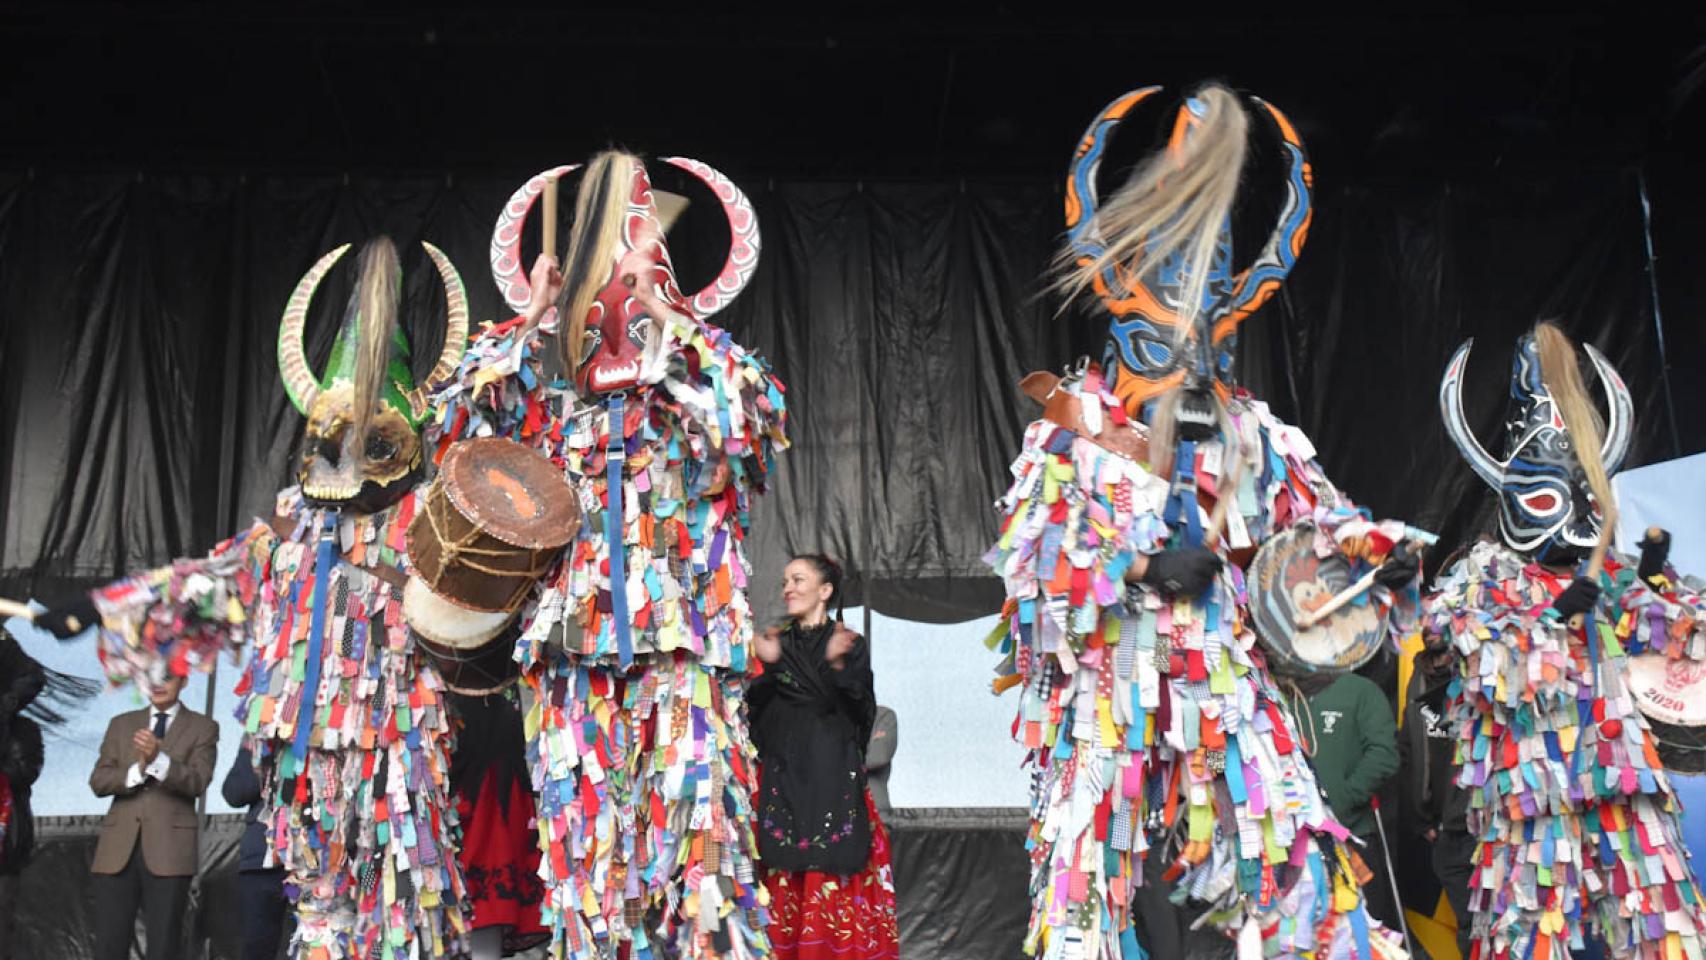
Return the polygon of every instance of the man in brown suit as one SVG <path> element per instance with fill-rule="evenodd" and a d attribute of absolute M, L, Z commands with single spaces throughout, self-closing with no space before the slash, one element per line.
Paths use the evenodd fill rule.
<path fill-rule="evenodd" d="M 90 783 L 95 795 L 115 797 L 103 823 L 92 866 L 98 904 L 96 960 L 127 960 L 139 904 L 143 910 L 148 960 L 175 960 L 184 955 L 179 945 L 191 878 L 197 870 L 199 821 L 195 804 L 209 783 L 216 763 L 218 724 L 183 707 L 178 698 L 185 678 L 171 677 L 148 688 L 149 708 L 118 715 L 109 724 Z"/>

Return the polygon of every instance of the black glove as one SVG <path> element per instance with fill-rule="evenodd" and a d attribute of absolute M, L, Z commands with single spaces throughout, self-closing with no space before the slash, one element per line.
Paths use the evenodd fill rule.
<path fill-rule="evenodd" d="M 1594 609 L 1598 601 L 1601 591 L 1599 585 L 1593 580 L 1584 576 L 1577 576 L 1554 601 L 1552 606 L 1563 618 L 1567 620 L 1578 614 L 1585 614 Z"/>
<path fill-rule="evenodd" d="M 1179 596 L 1197 596 L 1208 587 L 1223 565 L 1222 558 L 1202 546 L 1164 550 L 1148 557 L 1148 564 L 1141 578 L 1143 582 L 1170 595 Z"/>
<path fill-rule="evenodd" d="M 1638 545 L 1642 549 L 1637 569 L 1639 577 L 1644 581 L 1664 574 L 1671 543 L 1671 536 L 1669 532 L 1655 527 L 1650 529 Z M 1657 537 L 1652 533 L 1657 530 Z"/>
<path fill-rule="evenodd" d="M 50 632 L 61 641 L 68 640 L 99 624 L 100 618 L 92 599 L 88 594 L 80 594 L 75 598 L 36 616 L 33 621 L 35 625 Z"/>
<path fill-rule="evenodd" d="M 1409 551 L 1408 544 L 1401 544 L 1390 553 L 1385 561 L 1374 574 L 1376 582 L 1392 590 L 1399 590 L 1408 586 L 1420 570 L 1420 556 Z"/>

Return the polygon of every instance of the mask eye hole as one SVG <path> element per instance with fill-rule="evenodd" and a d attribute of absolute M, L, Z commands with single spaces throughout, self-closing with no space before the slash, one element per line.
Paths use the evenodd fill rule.
<path fill-rule="evenodd" d="M 387 461 L 392 459 L 398 454 L 398 449 L 395 443 L 378 433 L 370 433 L 367 438 L 365 446 L 365 455 L 369 461 Z"/>
<path fill-rule="evenodd" d="M 1520 505 L 1532 515 L 1543 516 L 1557 512 L 1562 505 L 1562 500 L 1556 493 L 1549 491 L 1539 491 L 1521 495 L 1517 498 Z"/>
<path fill-rule="evenodd" d="M 634 288 L 637 284 L 637 278 L 634 273 L 630 272 L 622 274 L 620 281 L 625 287 Z"/>

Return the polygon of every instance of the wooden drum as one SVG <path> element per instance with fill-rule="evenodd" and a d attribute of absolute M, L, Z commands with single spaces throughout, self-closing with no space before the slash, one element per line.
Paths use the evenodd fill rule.
<path fill-rule="evenodd" d="M 561 471 L 546 456 L 517 442 L 500 438 L 480 438 L 457 443 L 449 449 L 408 530 L 408 551 L 414 573 L 405 589 L 405 614 L 411 626 L 434 645 L 462 651 L 481 647 L 497 636 L 522 608 L 536 582 L 550 570 L 579 529 L 579 502 Z"/>

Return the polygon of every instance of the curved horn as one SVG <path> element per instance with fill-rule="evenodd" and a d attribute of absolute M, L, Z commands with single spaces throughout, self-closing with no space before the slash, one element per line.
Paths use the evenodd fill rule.
<path fill-rule="evenodd" d="M 1607 475 L 1617 472 L 1628 453 L 1632 438 L 1633 408 L 1630 393 L 1616 370 L 1596 348 L 1589 344 L 1583 344 L 1595 368 L 1604 391 L 1609 414 L 1605 438 L 1602 444 L 1601 458 Z"/>
<path fill-rule="evenodd" d="M 1212 338 L 1217 342 L 1269 299 L 1294 267 L 1307 237 L 1312 218 L 1313 171 L 1300 137 L 1291 122 L 1279 109 L 1258 97 L 1250 98 L 1264 109 L 1274 122 L 1289 162 L 1286 183 L 1286 197 L 1274 230 L 1258 258 L 1242 272 L 1229 302 L 1227 313 L 1216 322 Z"/>
<path fill-rule="evenodd" d="M 1094 259 L 1103 253 L 1103 241 L 1095 225 L 1095 215 L 1100 201 L 1096 182 L 1100 162 L 1115 128 L 1141 102 L 1164 89 L 1157 85 L 1142 88 L 1126 93 L 1104 107 L 1087 128 L 1073 156 L 1066 183 L 1065 208 L 1068 244 L 1079 257 Z M 1107 289 L 1120 289 L 1110 271 L 1105 278 Z"/>
<path fill-rule="evenodd" d="M 289 299 L 280 324 L 277 352 L 279 372 L 287 395 L 297 410 L 306 415 L 320 392 L 321 385 L 309 366 L 305 353 L 303 338 L 307 311 L 316 290 L 333 265 L 349 250 L 350 244 L 345 243 L 323 255 L 299 280 Z"/>
<path fill-rule="evenodd" d="M 410 391 L 408 399 L 416 417 L 423 416 L 427 408 L 427 396 L 430 390 L 450 377 L 459 366 L 468 338 L 469 311 L 464 283 L 450 259 L 436 245 L 423 241 L 422 246 L 434 264 L 444 286 L 447 304 L 447 317 L 444 345 L 436 364 L 426 377 Z"/>
<path fill-rule="evenodd" d="M 714 168 L 700 161 L 683 157 L 663 157 L 664 161 L 695 176 L 711 189 L 722 206 L 730 227 L 730 248 L 723 267 L 715 279 L 688 299 L 696 318 L 704 320 L 723 309 L 736 298 L 750 281 L 758 262 L 761 244 L 757 217 L 749 200 L 733 181 Z"/>
<path fill-rule="evenodd" d="M 1462 381 L 1473 342 L 1472 337 L 1459 347 L 1448 364 L 1440 385 L 1439 400 L 1443 420 L 1449 435 L 1473 470 L 1481 479 L 1495 490 L 1502 489 L 1504 467 L 1482 447 L 1465 418 L 1462 401 Z"/>
<path fill-rule="evenodd" d="M 490 246 L 490 257 L 493 278 L 507 304 L 518 313 L 526 310 L 531 297 L 528 272 L 522 261 L 520 246 L 523 227 L 527 214 L 542 192 L 547 179 L 562 176 L 579 168 L 580 164 L 568 164 L 536 174 L 513 193 L 503 207 L 494 228 Z"/>

